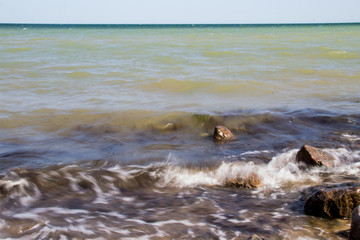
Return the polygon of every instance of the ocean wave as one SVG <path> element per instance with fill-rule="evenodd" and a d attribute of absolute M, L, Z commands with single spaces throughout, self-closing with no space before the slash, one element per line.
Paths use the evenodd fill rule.
<path fill-rule="evenodd" d="M 13 169 L 0 177 L 0 204 L 1 208 L 0 237 L 12 237 L 16 239 L 64 237 L 92 238 L 101 236 L 107 238 L 120 237 L 124 239 L 142 237 L 187 236 L 191 238 L 202 236 L 213 238 L 220 236 L 224 238 L 247 235 L 252 231 L 262 231 L 265 235 L 273 234 L 273 226 L 286 219 L 292 223 L 298 222 L 300 217 L 292 218 L 292 213 L 289 207 L 296 205 L 291 199 L 298 197 L 301 190 L 309 186 L 332 182 L 348 181 L 350 177 L 357 180 L 360 173 L 360 152 L 341 148 L 329 148 L 323 150 L 335 156 L 336 164 L 334 168 L 315 168 L 307 169 L 295 160 L 297 149 L 286 150 L 275 155 L 268 164 L 257 164 L 251 161 L 239 161 L 231 162 L 223 161 L 216 166 L 198 167 L 187 167 L 179 164 L 171 154 L 165 162 L 145 166 L 137 165 L 121 166 L 107 161 L 87 162 L 82 164 L 54 166 L 40 169 Z M 257 189 L 236 188 L 225 185 L 228 178 L 246 178 L 256 173 L 262 183 Z M 294 229 L 289 229 L 284 225 L 279 235 L 294 236 Z M 262 221 L 267 218 L 267 223 L 258 228 L 250 227 L 249 223 Z M 300 224 L 295 230 L 297 234 L 308 232 L 308 227 Z M 313 227 L 318 229 L 319 224 L 325 224 L 320 221 Z M 242 156 L 257 154 L 253 151 Z M 188 214 L 192 214 L 192 218 L 188 219 Z M 214 190 L 219 194 L 213 195 Z"/>
<path fill-rule="evenodd" d="M 323 179 L 326 172 L 326 181 L 337 181 L 342 178 L 349 179 L 352 175 L 355 179 L 360 172 L 360 151 L 353 151 L 342 148 L 337 149 L 323 149 L 335 157 L 335 167 L 330 169 L 316 168 L 310 170 L 302 168 L 301 164 L 296 162 L 295 157 L 297 150 L 291 150 L 275 155 L 268 164 L 256 164 L 251 161 L 222 162 L 216 166 L 200 167 L 186 167 L 175 164 L 176 160 L 170 154 L 166 162 L 144 166 L 135 165 L 123 166 L 116 165 L 107 167 L 109 163 L 105 162 L 95 167 L 74 165 L 56 166 L 38 170 L 22 169 L 13 169 L 0 179 L 0 185 L 2 204 L 11 199 L 19 201 L 23 205 L 38 199 L 43 195 L 55 195 L 64 190 L 68 194 L 91 199 L 95 201 L 100 198 L 105 200 L 121 193 L 122 189 L 165 188 L 193 188 L 205 186 L 210 187 L 226 187 L 226 181 L 230 179 L 246 179 L 253 175 L 257 176 L 261 182 L 260 191 L 280 189 L 287 190 L 293 190 L 320 183 Z"/>

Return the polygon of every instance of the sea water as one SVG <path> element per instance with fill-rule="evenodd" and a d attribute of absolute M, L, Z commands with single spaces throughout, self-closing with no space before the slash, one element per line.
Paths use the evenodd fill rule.
<path fill-rule="evenodd" d="M 341 25 L 222 25 L 189 26 L 185 25 L 159 26 L 123 25 L 0 25 L 0 237 L 12 239 L 247 239 L 252 233 L 271 239 L 340 239 L 337 231 L 349 228 L 349 220 L 329 220 L 304 215 L 304 201 L 301 192 L 307 187 L 320 184 L 359 181 L 360 167 L 360 24 Z M 303 169 L 295 160 L 296 153 L 304 143 L 323 148 L 336 158 L 335 167 L 330 169 L 319 168 Z M 256 189 L 231 188 L 226 186 L 226 180 L 233 178 L 245 178 L 253 174 L 258 175 L 263 185 Z M 236 138 L 228 142 L 213 142 L 212 135 L 215 125 L 224 125 L 233 132 Z"/>

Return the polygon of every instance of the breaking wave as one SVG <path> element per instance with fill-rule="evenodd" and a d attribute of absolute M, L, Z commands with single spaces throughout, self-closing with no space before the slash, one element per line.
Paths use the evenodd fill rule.
<path fill-rule="evenodd" d="M 107 162 L 97 162 L 96 166 L 77 165 L 55 166 L 39 170 L 15 169 L 2 176 L 0 182 L 1 198 L 3 202 L 7 199 L 17 199 L 22 205 L 26 205 L 30 202 L 35 201 L 43 195 L 55 194 L 60 191 L 85 196 L 92 195 L 94 202 L 96 197 L 106 198 L 121 193 L 121 189 L 164 188 L 175 188 L 218 187 L 224 187 L 228 179 L 245 179 L 255 174 L 261 181 L 260 190 L 269 189 L 296 189 L 321 182 L 325 174 L 328 182 L 331 178 L 335 179 L 356 177 L 360 172 L 360 151 L 351 151 L 344 148 L 338 149 L 324 149 L 335 157 L 335 167 L 330 169 L 322 168 L 306 169 L 294 159 L 298 150 L 294 149 L 274 156 L 269 163 L 256 164 L 252 161 L 238 161 L 230 162 L 224 161 L 216 166 L 212 166 L 199 168 L 195 167 L 186 167 L 173 164 L 173 157 L 169 154 L 168 161 L 158 164 L 152 164 L 148 166 L 131 165 L 125 166 L 114 165 L 109 167 Z"/>

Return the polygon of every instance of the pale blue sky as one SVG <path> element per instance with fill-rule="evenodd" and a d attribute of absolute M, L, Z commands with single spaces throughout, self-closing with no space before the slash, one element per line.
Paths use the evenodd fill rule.
<path fill-rule="evenodd" d="M 0 23 L 81 23 L 104 24 L 174 24 L 237 23 L 241 24 L 248 23 L 304 23 L 347 22 L 360 22 L 360 0 L 237 0 L 142 0 L 27 0 L 0 0 Z"/>

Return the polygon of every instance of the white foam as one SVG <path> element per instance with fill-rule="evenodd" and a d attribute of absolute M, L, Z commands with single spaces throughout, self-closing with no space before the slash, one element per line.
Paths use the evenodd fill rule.
<path fill-rule="evenodd" d="M 360 151 L 354 151 L 342 148 L 336 149 L 322 149 L 335 157 L 335 168 L 320 168 L 302 169 L 296 159 L 296 155 L 299 149 L 293 149 L 274 156 L 268 164 L 256 164 L 252 161 L 222 162 L 217 168 L 209 170 L 187 169 L 169 164 L 161 171 L 156 172 L 157 176 L 160 180 L 157 182 L 157 186 L 162 187 L 168 186 L 182 188 L 205 186 L 221 186 L 225 183 L 227 179 L 234 178 L 247 178 L 252 175 L 256 175 L 263 184 L 259 189 L 254 191 L 255 194 L 267 189 L 280 189 L 292 185 L 291 189 L 294 191 L 300 187 L 304 188 L 315 183 L 320 183 L 322 173 L 327 172 L 337 175 L 351 174 L 353 175 L 360 174 Z M 274 199 L 282 196 L 281 194 L 271 195 Z"/>
<path fill-rule="evenodd" d="M 63 214 L 65 215 L 72 214 L 76 215 L 77 214 L 88 214 L 89 212 L 90 211 L 79 209 L 72 209 L 56 207 L 49 207 L 47 208 L 37 208 L 32 210 L 33 213 L 37 214 L 42 213 L 46 213 L 51 211 L 52 212 L 59 214 Z"/>
<path fill-rule="evenodd" d="M 104 175 L 101 177 L 110 182 L 115 182 L 116 180 L 116 178 L 109 176 Z"/>
<path fill-rule="evenodd" d="M 7 222 L 5 220 L 1 219 L 0 220 L 0 229 L 2 229 L 7 226 L 8 226 Z"/>
<path fill-rule="evenodd" d="M 221 214 L 212 214 L 210 215 L 218 219 L 222 220 L 226 220 L 228 218 L 226 217 Z"/>
<path fill-rule="evenodd" d="M 160 187 L 164 187 L 169 186 L 183 188 L 201 186 L 221 186 L 225 183 L 227 179 L 234 178 L 247 178 L 255 174 L 262 182 L 265 187 L 274 188 L 278 188 L 289 183 L 311 181 L 316 182 L 320 178 L 316 175 L 308 174 L 301 170 L 295 160 L 295 157 L 298 150 L 290 150 L 290 151 L 277 155 L 267 164 L 261 164 L 257 165 L 252 162 L 223 162 L 216 168 L 212 170 L 197 170 L 168 165 L 164 171 L 158 173 L 159 181 L 157 184 Z"/>
<path fill-rule="evenodd" d="M 278 212 L 273 212 L 270 214 L 274 215 L 271 217 L 276 219 L 280 218 L 284 217 L 289 215 Z"/>
<path fill-rule="evenodd" d="M 236 238 L 231 239 L 234 240 L 238 239 L 238 236 L 239 238 L 242 233 L 240 231 L 236 231 L 234 232 L 236 237 Z"/>
<path fill-rule="evenodd" d="M 248 223 L 253 222 L 249 219 L 246 219 L 239 221 L 239 223 Z"/>
<path fill-rule="evenodd" d="M 160 187 L 173 186 L 182 188 L 187 187 L 194 187 L 200 185 L 220 185 L 221 183 L 216 176 L 216 172 L 212 171 L 208 172 L 204 171 L 200 171 L 188 169 L 183 168 L 175 166 L 168 166 L 166 170 L 160 173 L 160 180 L 156 183 Z"/>
<path fill-rule="evenodd" d="M 151 225 L 161 227 L 168 224 L 182 224 L 189 227 L 200 226 L 206 226 L 206 224 L 202 223 L 197 223 L 195 224 L 187 220 L 168 220 L 166 221 L 159 221 L 151 224 Z"/>
<path fill-rule="evenodd" d="M 68 238 L 64 235 L 60 235 L 60 240 L 67 240 Z"/>
<path fill-rule="evenodd" d="M 13 198 L 17 198 L 20 203 L 24 206 L 28 206 L 29 205 L 33 202 L 40 198 L 41 194 L 39 190 L 35 184 L 33 184 L 26 179 L 24 178 L 19 178 L 19 176 L 14 172 L 10 172 L 10 178 L 17 178 L 19 179 L 11 180 L 0 180 L 0 185 L 1 185 L 8 191 L 10 191 L 11 195 Z M 17 188 L 16 190 L 12 191 L 13 188 Z"/>
<path fill-rule="evenodd" d="M 360 136 L 351 134 L 349 134 L 345 133 L 347 134 L 342 134 L 342 137 L 350 141 L 351 142 L 360 141 Z"/>
<path fill-rule="evenodd" d="M 11 214 L 11 217 L 22 219 L 31 219 L 36 220 L 40 219 L 39 215 L 31 212 L 24 212 L 26 213 Z"/>
<path fill-rule="evenodd" d="M 196 236 L 194 232 L 190 229 L 189 228 L 187 232 L 192 238 L 196 238 Z"/>
<path fill-rule="evenodd" d="M 226 240 L 226 233 L 219 229 L 214 228 L 210 228 L 210 232 L 211 231 L 216 235 L 218 236 L 220 240 Z"/>
<path fill-rule="evenodd" d="M 23 178 L 21 178 L 17 180 L 0 180 L 0 184 L 4 186 L 7 190 L 9 190 L 14 187 L 17 186 L 19 186 L 23 188 L 29 186 L 29 182 L 25 179 Z"/>
<path fill-rule="evenodd" d="M 328 173 L 330 178 L 334 179 L 334 180 L 338 177 L 345 176 L 348 178 L 352 177 L 353 179 L 359 178 L 360 174 L 360 151 L 354 151 L 343 148 L 340 148 L 336 149 L 325 149 L 323 150 L 331 154 L 335 159 L 335 163 L 333 168 L 314 168 L 310 171 L 314 174 Z"/>
<path fill-rule="evenodd" d="M 335 157 L 335 166 L 338 166 L 352 164 L 358 162 L 360 162 L 360 151 L 353 151 L 345 148 L 341 148 L 333 149 L 328 148 L 323 150 L 329 153 Z"/>
<path fill-rule="evenodd" d="M 135 198 L 131 197 L 122 197 L 121 199 L 126 202 L 132 202 L 136 200 Z"/>
<path fill-rule="evenodd" d="M 148 224 L 145 222 L 145 221 L 137 219 L 127 219 L 128 222 L 132 222 L 144 225 Z"/>
<path fill-rule="evenodd" d="M 249 155 L 254 155 L 262 153 L 269 153 L 272 151 L 268 150 L 256 150 L 254 151 L 248 151 L 241 154 L 240 155 L 240 156 Z"/>
<path fill-rule="evenodd" d="M 109 216 L 114 217 L 121 219 L 125 219 L 128 217 L 124 215 L 117 212 L 109 212 L 107 213 L 102 213 Z"/>
<path fill-rule="evenodd" d="M 228 221 L 235 224 L 241 223 L 242 222 L 236 219 L 229 219 L 226 221 Z M 249 220 L 249 222 L 250 222 L 250 221 Z"/>

